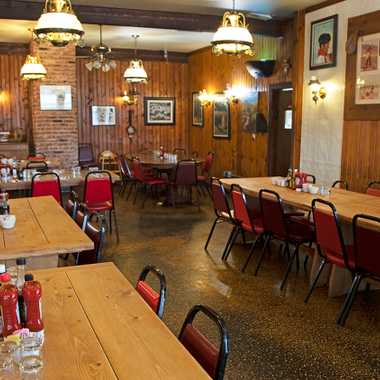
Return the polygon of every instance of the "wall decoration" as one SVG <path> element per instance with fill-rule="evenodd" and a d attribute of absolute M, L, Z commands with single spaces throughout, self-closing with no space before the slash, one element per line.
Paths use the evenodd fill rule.
<path fill-rule="evenodd" d="M 116 123 L 116 113 L 115 106 L 93 106 L 91 107 L 92 119 L 92 126 L 114 126 Z"/>
<path fill-rule="evenodd" d="M 380 59 L 379 55 L 380 33 L 360 37 L 358 40 L 357 57 L 356 79 L 357 87 L 356 85 L 355 102 L 357 104 L 380 104 Z"/>
<path fill-rule="evenodd" d="M 256 134 L 257 130 L 256 129 L 256 114 L 258 111 L 258 92 L 250 92 L 240 99 L 240 103 L 239 124 L 244 132 L 252 134 Z"/>
<path fill-rule="evenodd" d="M 230 113 L 230 106 L 228 101 L 223 94 L 219 94 L 221 95 L 216 95 L 214 100 L 213 107 L 213 138 L 231 138 Z"/>
<path fill-rule="evenodd" d="M 72 103 L 71 86 L 65 85 L 40 85 L 40 110 L 72 110 Z"/>
<path fill-rule="evenodd" d="M 144 121 L 145 125 L 175 125 L 175 98 L 161 97 L 144 97 Z"/>
<path fill-rule="evenodd" d="M 338 15 L 334 15 L 311 23 L 310 59 L 310 70 L 314 70 L 332 67 L 335 67 L 337 63 L 337 42 L 338 20 Z"/>
<path fill-rule="evenodd" d="M 199 92 L 193 92 L 192 95 L 192 125 L 195 126 L 199 127 L 203 127 L 204 120 L 203 115 L 203 107 L 201 101 L 199 97 Z"/>

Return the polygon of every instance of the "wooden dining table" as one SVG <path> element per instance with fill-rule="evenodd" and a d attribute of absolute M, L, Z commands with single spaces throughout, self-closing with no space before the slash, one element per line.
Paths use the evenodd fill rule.
<path fill-rule="evenodd" d="M 346 232 L 345 237 L 347 239 L 346 243 L 351 243 L 352 235 L 351 225 L 353 218 L 356 214 L 368 214 L 380 218 L 380 197 L 349 191 L 343 189 L 335 188 L 330 189 L 330 194 L 325 196 L 311 194 L 304 192 L 297 192 L 286 187 L 282 187 L 272 184 L 272 178 L 268 177 L 259 177 L 255 178 L 244 178 L 220 179 L 226 189 L 230 189 L 232 184 L 239 184 L 246 194 L 252 197 L 258 197 L 260 189 L 267 189 L 277 192 L 285 204 L 289 205 L 301 210 L 310 211 L 313 199 L 318 198 L 328 201 L 334 204 L 340 219 L 343 223 L 343 227 Z M 332 265 L 329 270 L 325 269 L 324 273 L 321 277 L 318 284 L 322 285 L 328 282 L 329 290 L 329 296 L 338 296 L 346 293 L 352 281 L 351 273 L 348 270 Z M 314 275 L 319 267 L 320 259 L 318 255 L 314 255 L 310 275 L 310 282 L 314 277 Z"/>
<path fill-rule="evenodd" d="M 42 196 L 44 197 L 22 198 L 11 199 L 9 202 L 10 208 L 10 213 L 16 216 L 16 224 L 14 228 L 10 229 L 2 229 L 0 226 L 0 261 L 8 262 L 21 257 L 28 258 L 27 267 L 56 267 L 58 263 L 58 254 L 74 253 L 83 251 L 93 249 L 94 245 L 92 241 L 73 220 L 57 202 L 52 196 Z"/>
<path fill-rule="evenodd" d="M 84 266 L 67 267 L 37 271 L 33 272 L 35 279 L 42 283 L 42 304 L 45 338 L 43 350 L 43 367 L 39 379 L 44 380 L 64 380 L 69 379 L 82 380 L 107 379 L 130 380 L 211 380 L 209 376 L 166 326 L 143 300 L 134 288 L 113 263 L 104 263 Z"/>
<path fill-rule="evenodd" d="M 60 178 L 61 187 L 68 187 L 66 188 L 77 187 L 83 185 L 85 180 L 88 170 L 81 170 L 79 175 L 74 174 L 72 170 L 66 169 L 60 169 L 62 170 L 55 169 L 54 172 L 58 174 Z M 31 178 L 27 179 L 11 179 L 5 182 L 0 176 L 0 191 L 6 191 L 27 190 L 31 189 Z M 120 177 L 117 173 L 113 171 L 108 171 L 111 175 L 111 179 L 113 183 L 119 182 Z"/>
<path fill-rule="evenodd" d="M 143 152 L 133 156 L 128 157 L 131 161 L 135 156 L 139 159 L 142 165 L 153 167 L 159 169 L 170 169 L 175 168 L 180 159 L 173 155 L 172 158 L 165 158 L 161 159 L 158 155 L 153 152 Z M 196 165 L 200 165 L 205 161 L 197 158 L 193 158 L 196 164 Z"/>

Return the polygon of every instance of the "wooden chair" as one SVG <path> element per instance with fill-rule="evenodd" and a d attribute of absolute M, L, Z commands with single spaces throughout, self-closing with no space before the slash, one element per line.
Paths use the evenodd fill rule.
<path fill-rule="evenodd" d="M 369 195 L 380 197 L 380 190 L 379 185 L 380 187 L 380 181 L 373 181 L 368 184 L 368 185 L 366 193 Z"/>

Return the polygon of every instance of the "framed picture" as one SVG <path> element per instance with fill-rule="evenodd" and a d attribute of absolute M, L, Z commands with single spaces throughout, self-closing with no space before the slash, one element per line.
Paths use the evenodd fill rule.
<path fill-rule="evenodd" d="M 310 57 L 310 70 L 314 70 L 332 67 L 335 67 L 337 63 L 337 42 L 338 20 L 338 15 L 334 15 L 311 23 Z"/>
<path fill-rule="evenodd" d="M 40 109 L 45 111 L 56 110 L 65 110 L 69 111 L 72 110 L 72 103 L 71 86 L 65 85 L 40 85 Z"/>
<path fill-rule="evenodd" d="M 231 138 L 230 117 L 230 110 L 229 101 L 222 95 L 216 97 L 213 103 L 213 138 Z"/>
<path fill-rule="evenodd" d="M 175 125 L 175 98 L 163 97 L 144 97 L 144 121 L 145 125 Z"/>
<path fill-rule="evenodd" d="M 256 134 L 257 130 L 256 115 L 258 111 L 258 92 L 254 92 L 252 91 L 240 99 L 239 125 L 241 126 L 243 132 L 252 134 Z"/>
<path fill-rule="evenodd" d="M 116 123 L 116 113 L 115 106 L 92 106 L 91 108 L 92 122 L 92 126 L 114 126 Z"/>
<path fill-rule="evenodd" d="M 203 121 L 204 123 L 203 114 L 203 108 L 199 99 L 199 92 L 193 92 L 192 95 L 192 125 L 194 126 L 203 127 Z"/>

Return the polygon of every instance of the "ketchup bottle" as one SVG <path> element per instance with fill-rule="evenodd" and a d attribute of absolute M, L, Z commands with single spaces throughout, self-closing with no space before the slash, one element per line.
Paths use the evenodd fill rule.
<path fill-rule="evenodd" d="M 16 330 L 20 329 L 21 327 L 18 310 L 18 293 L 17 288 L 13 285 L 7 284 L 0 287 L 0 304 L 2 316 L 3 326 L 2 333 L 4 337 L 5 337 L 11 334 Z"/>
<path fill-rule="evenodd" d="M 32 332 L 42 332 L 43 330 L 42 314 L 41 303 L 41 296 L 42 292 L 40 283 L 37 281 L 26 281 L 23 288 L 22 293 L 24 300 L 25 307 L 26 321 L 25 327 L 29 329 Z"/>

